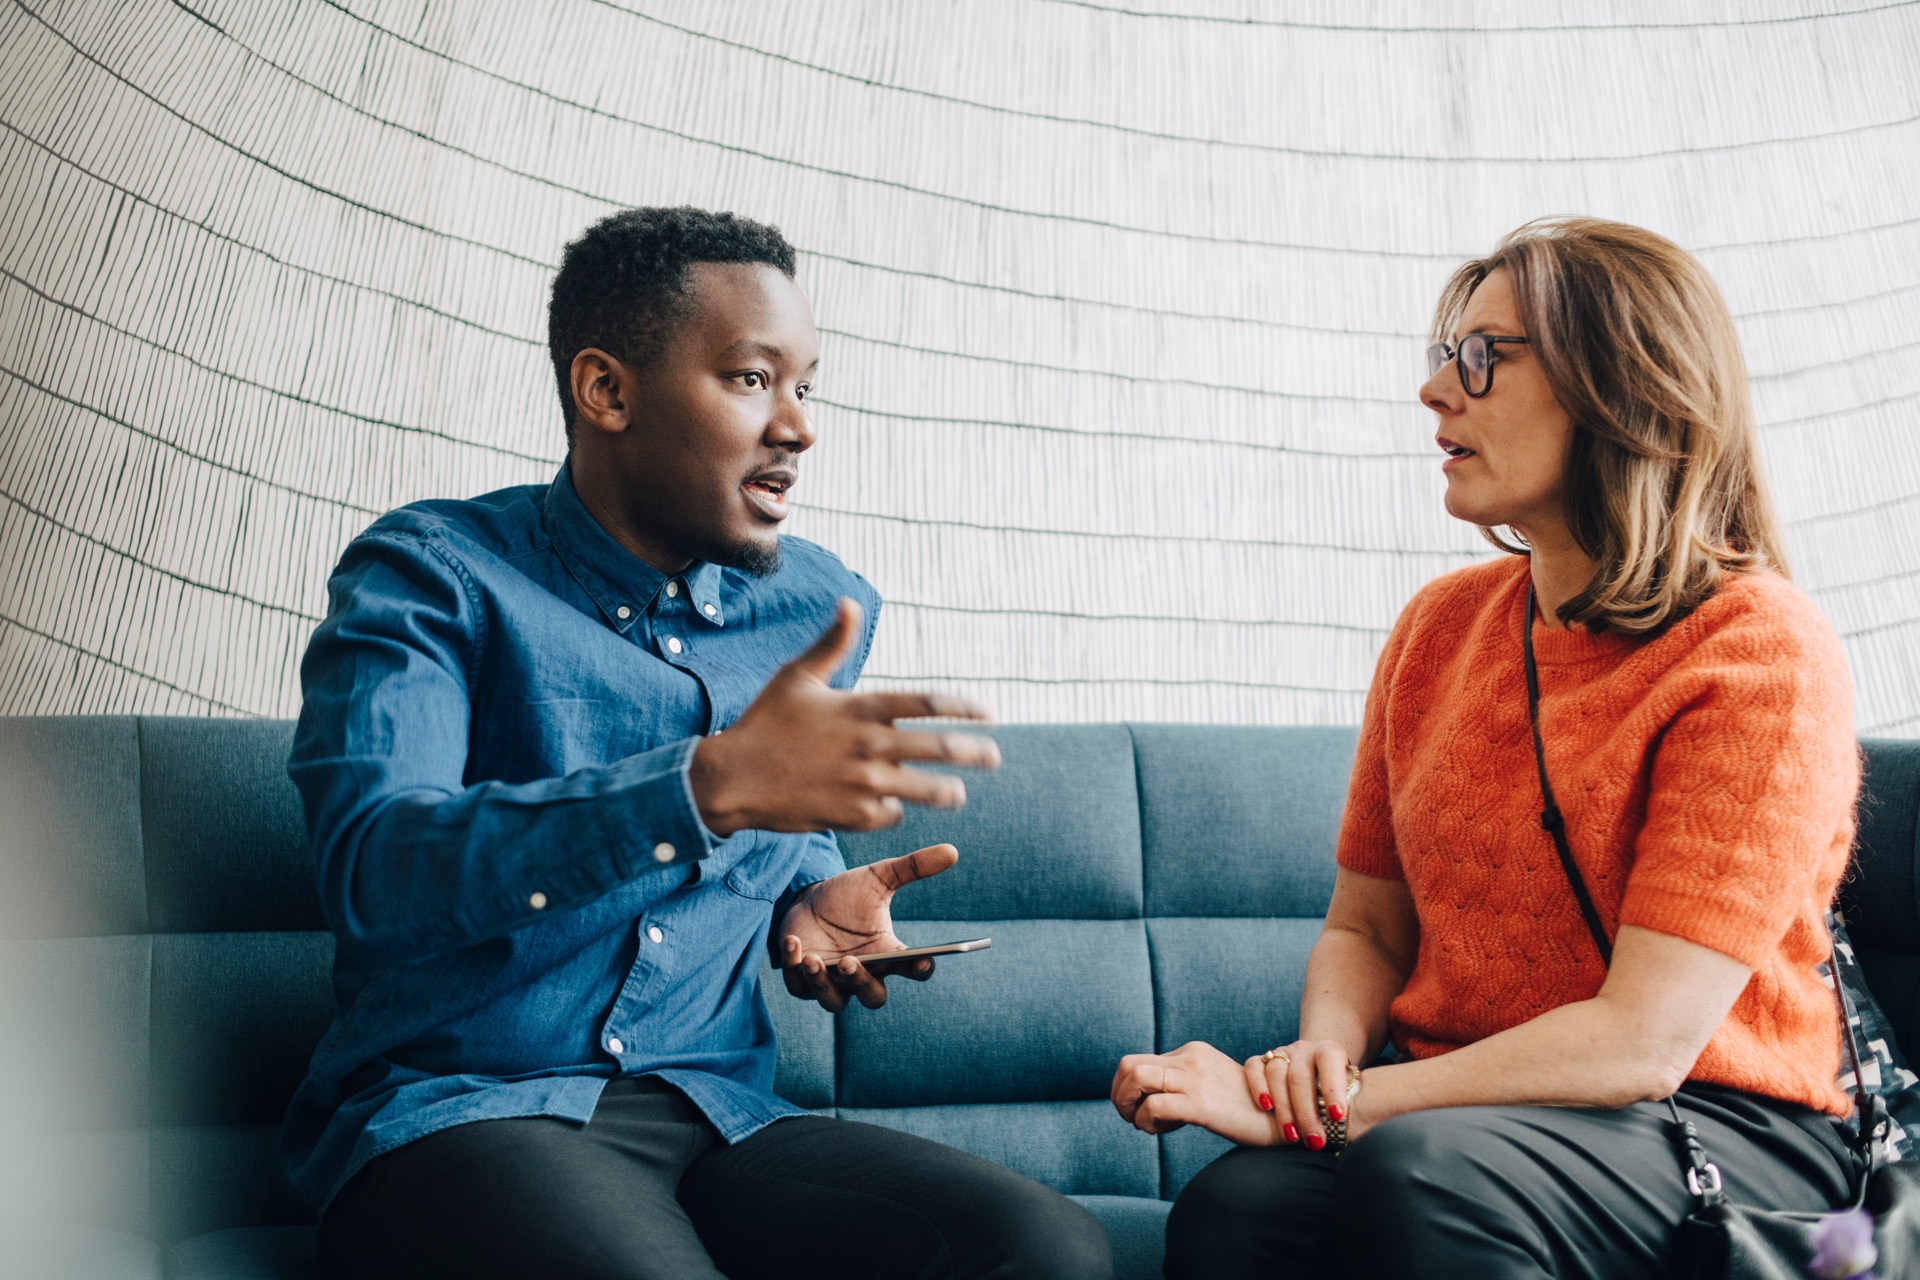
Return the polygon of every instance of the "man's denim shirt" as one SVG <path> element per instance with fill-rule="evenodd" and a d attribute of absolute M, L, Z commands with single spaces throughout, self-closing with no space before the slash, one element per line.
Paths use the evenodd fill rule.
<path fill-rule="evenodd" d="M 687 772 L 697 737 L 732 724 L 778 668 L 820 637 L 843 595 L 862 603 L 868 624 L 856 658 L 833 681 L 851 686 L 871 644 L 878 595 L 828 551 L 785 537 L 781 568 L 764 579 L 702 563 L 670 579 L 618 545 L 583 508 L 565 467 L 551 485 L 507 489 L 469 501 L 421 502 L 386 515 L 350 544 L 330 582 L 330 608 L 302 663 L 304 703 L 288 771 L 302 793 L 324 911 L 337 940 L 334 1021 L 288 1111 L 282 1158 L 295 1189 L 321 1209 L 367 1160 L 447 1126 L 489 1118 L 544 1115 L 585 1123 L 609 1078 L 654 1074 L 684 1091 L 731 1143 L 798 1109 L 774 1095 L 775 1037 L 761 993 L 770 923 L 791 893 L 845 869 L 833 837 L 744 831 L 720 841 L 699 820 Z"/>

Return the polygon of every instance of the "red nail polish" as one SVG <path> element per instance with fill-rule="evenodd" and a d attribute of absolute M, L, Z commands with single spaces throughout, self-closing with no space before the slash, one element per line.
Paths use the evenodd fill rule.
<path fill-rule="evenodd" d="M 1299 1135 L 1296 1127 L 1293 1123 L 1289 1122 L 1283 1125 L 1283 1135 L 1288 1143 L 1299 1141 Z"/>
<path fill-rule="evenodd" d="M 1257 1102 L 1259 1109 L 1266 1111 L 1273 1111 L 1273 1102 L 1270 1094 L 1262 1092 L 1259 1096 Z"/>
<path fill-rule="evenodd" d="M 1305 1139 L 1305 1144 L 1309 1150 L 1320 1151 L 1325 1146 L 1325 1140 L 1323 1136 L 1310 1134 Z"/>
<path fill-rule="evenodd" d="M 1345 1114 L 1344 1109 L 1339 1103 L 1330 1103 L 1328 1106 L 1328 1113 L 1331 1119 L 1335 1121 L 1340 1121 L 1345 1119 Z"/>

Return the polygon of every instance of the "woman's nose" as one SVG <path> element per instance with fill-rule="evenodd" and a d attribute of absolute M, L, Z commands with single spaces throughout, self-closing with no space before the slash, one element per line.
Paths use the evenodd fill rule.
<path fill-rule="evenodd" d="M 1421 403 L 1436 412 L 1443 413 L 1456 412 L 1464 399 L 1464 393 L 1450 363 L 1427 379 L 1421 386 L 1418 393 Z"/>

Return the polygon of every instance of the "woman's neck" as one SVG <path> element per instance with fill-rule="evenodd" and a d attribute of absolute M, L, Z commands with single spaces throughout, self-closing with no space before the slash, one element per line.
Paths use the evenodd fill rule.
<path fill-rule="evenodd" d="M 1563 525 L 1556 528 L 1522 532 L 1527 534 L 1530 551 L 1530 573 L 1539 616 L 1548 627 L 1564 629 L 1565 625 L 1558 616 L 1558 608 L 1587 589 L 1598 566 L 1577 544 Z"/>

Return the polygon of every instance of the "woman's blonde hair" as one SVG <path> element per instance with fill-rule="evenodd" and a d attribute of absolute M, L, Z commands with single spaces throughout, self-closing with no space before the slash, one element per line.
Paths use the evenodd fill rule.
<path fill-rule="evenodd" d="M 1691 255 L 1657 233 L 1591 217 L 1531 221 L 1503 238 L 1489 257 L 1463 264 L 1446 283 L 1435 312 L 1434 339 L 1448 343 L 1474 289 L 1496 269 L 1508 270 L 1524 331 L 1558 402 L 1576 428 L 1564 484 L 1568 525 L 1576 543 L 1599 565 L 1587 588 L 1557 609 L 1562 621 L 1634 635 L 1655 635 L 1712 595 L 1726 572 L 1787 571 L 1782 540 L 1763 476 L 1744 360 L 1729 311 L 1714 281 Z M 1481 532 L 1504 551 L 1527 553 L 1492 528 Z"/>

